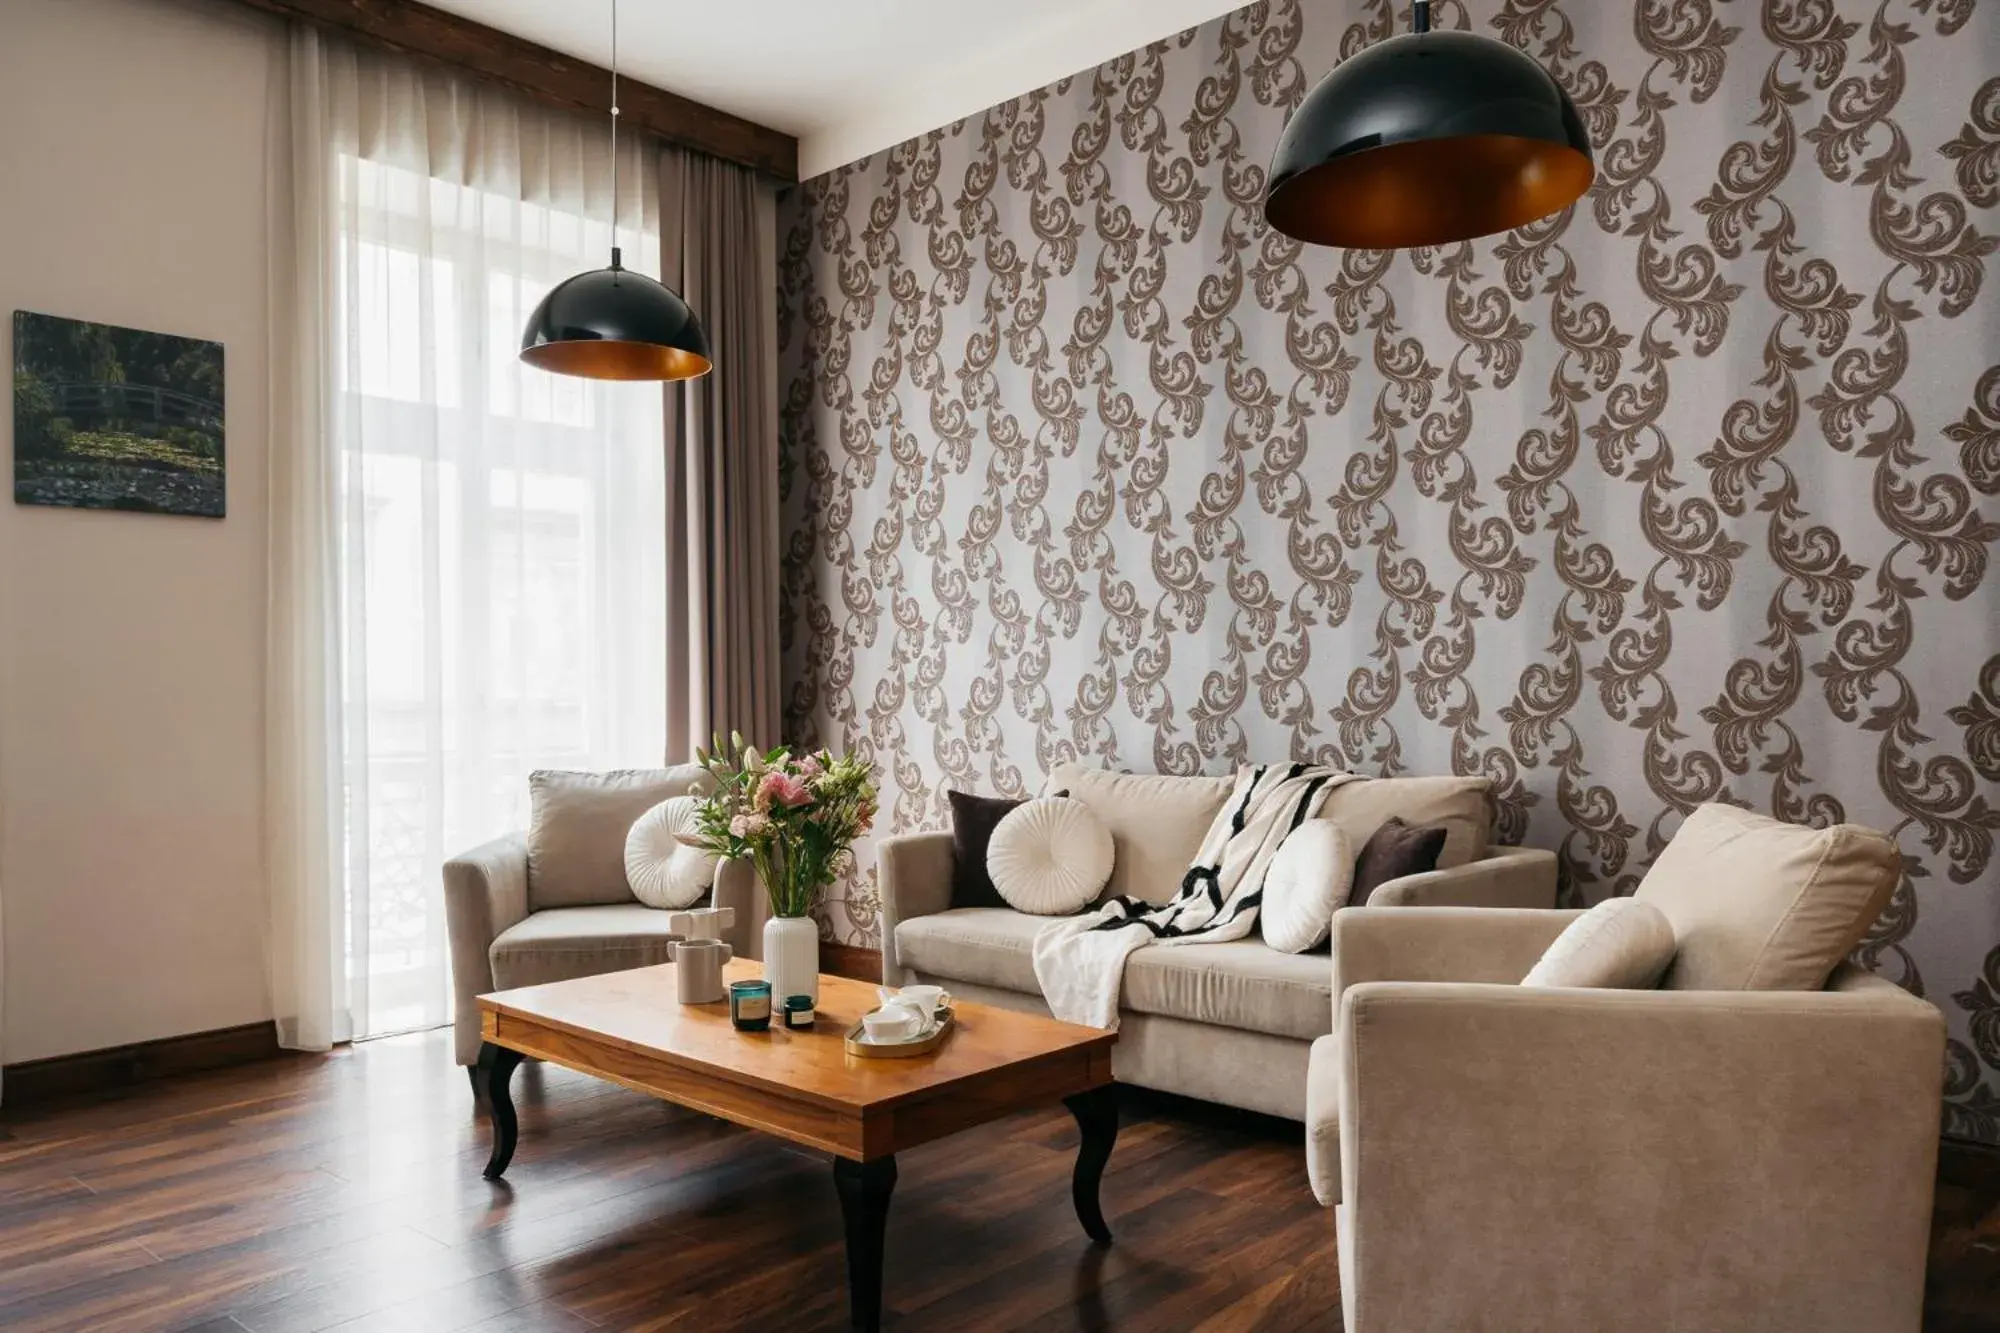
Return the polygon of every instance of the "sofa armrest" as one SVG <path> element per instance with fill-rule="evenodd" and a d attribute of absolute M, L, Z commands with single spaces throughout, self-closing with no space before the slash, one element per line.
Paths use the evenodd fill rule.
<path fill-rule="evenodd" d="M 1385 981 L 1349 987 L 1339 1016 L 1342 1286 L 1354 1302 L 1351 1333 L 1424 1328 L 1617 1328 L 1643 1310 L 1649 1330 L 1918 1330 L 1941 1109 L 1944 1025 L 1938 1010 L 1884 981 L 1847 968 L 1827 991 L 1805 993 L 1574 990 Z"/>
<path fill-rule="evenodd" d="M 747 858 L 725 858 L 718 865 L 712 889 L 712 906 L 734 908 L 734 922 L 726 937 L 735 957 L 762 960 L 763 929 L 771 914 L 768 893 L 752 861 Z"/>
<path fill-rule="evenodd" d="M 1333 1005 L 1336 1030 L 1344 990 L 1363 982 L 1428 982 L 1516 983 L 1525 977 L 1553 941 L 1583 912 L 1456 907 L 1369 907 L 1337 910 L 1332 920 Z"/>
<path fill-rule="evenodd" d="M 475 998 L 494 989 L 489 950 L 498 935 L 527 917 L 528 859 L 525 834 L 508 835 L 446 861 L 443 870 L 443 884 L 455 999 L 455 1049 L 459 1064 L 475 1063 L 480 1042 L 480 1022 Z"/>
<path fill-rule="evenodd" d="M 1554 852 L 1531 848 L 1504 848 L 1484 858 L 1454 868 L 1407 876 L 1381 884 L 1368 898 L 1368 906 L 1446 906 L 1551 909 L 1556 906 L 1558 887 L 1558 861 Z"/>
<path fill-rule="evenodd" d="M 879 845 L 880 932 L 885 984 L 902 985 L 907 979 L 898 954 L 895 935 L 897 925 L 902 921 L 946 911 L 950 906 L 954 864 L 952 835 L 948 832 L 927 832 L 889 837 Z"/>

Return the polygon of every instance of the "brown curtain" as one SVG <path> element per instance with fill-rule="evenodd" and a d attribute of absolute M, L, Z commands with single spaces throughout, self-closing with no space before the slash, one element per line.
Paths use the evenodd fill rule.
<path fill-rule="evenodd" d="M 668 708 L 667 759 L 678 762 L 716 733 L 738 732 L 763 747 L 780 740 L 778 437 L 776 391 L 776 267 L 774 197 L 752 171 L 703 155 L 666 146 L 660 162 L 663 282 L 684 294 L 708 333 L 716 369 L 702 380 L 668 387 L 666 409 Z"/>

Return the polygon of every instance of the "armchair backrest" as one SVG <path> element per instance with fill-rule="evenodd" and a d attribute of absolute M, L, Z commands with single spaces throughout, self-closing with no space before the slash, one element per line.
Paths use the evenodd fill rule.
<path fill-rule="evenodd" d="M 1679 990 L 1820 990 L 1837 965 L 1856 947 L 1891 900 L 1902 873 L 1902 859 L 1895 842 L 1877 831 L 1846 824 L 1820 829 L 1791 825 L 1732 806 L 1712 804 L 1694 810 L 1646 876 L 1635 896 L 1659 908 L 1674 927 L 1679 952 L 1661 987 Z"/>
<path fill-rule="evenodd" d="M 650 808 L 673 796 L 705 793 L 713 789 L 714 779 L 704 768 L 691 764 L 668 769 L 603 772 L 536 771 L 530 778 L 532 821 L 528 836 L 528 903 L 531 911 L 635 902 L 625 871 L 624 849 L 632 824 Z"/>

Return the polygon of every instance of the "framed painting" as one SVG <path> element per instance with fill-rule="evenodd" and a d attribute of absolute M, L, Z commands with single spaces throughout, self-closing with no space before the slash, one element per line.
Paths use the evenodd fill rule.
<path fill-rule="evenodd" d="M 223 344 L 21 311 L 14 313 L 14 497 L 19 504 L 109 509 L 218 518 L 226 514 Z"/>

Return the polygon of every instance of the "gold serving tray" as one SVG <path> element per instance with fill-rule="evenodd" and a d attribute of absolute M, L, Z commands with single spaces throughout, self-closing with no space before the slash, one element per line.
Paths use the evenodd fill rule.
<path fill-rule="evenodd" d="M 911 1041 L 885 1044 L 864 1041 L 865 1028 L 858 1022 L 844 1035 L 844 1046 L 847 1054 L 860 1058 L 881 1059 L 909 1058 L 924 1055 L 936 1050 L 949 1035 L 955 1026 L 955 1014 L 951 1008 L 947 1007 L 941 1011 L 937 1025 L 928 1035 Z"/>

